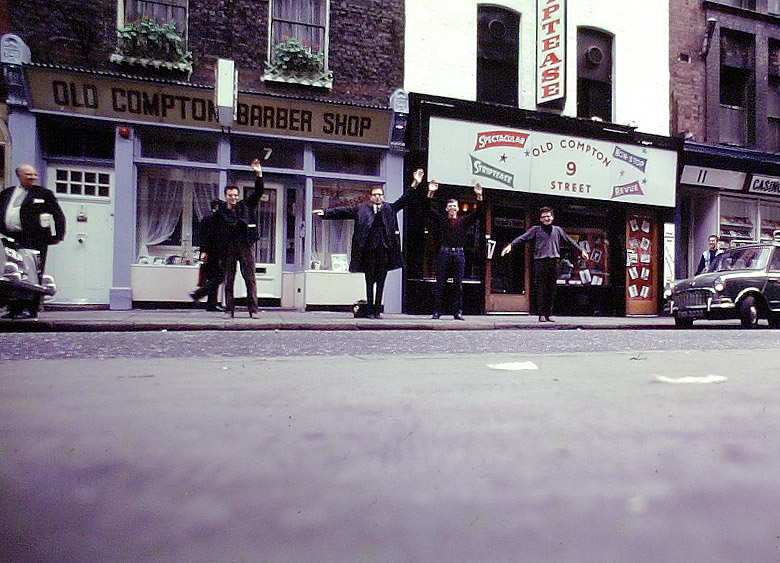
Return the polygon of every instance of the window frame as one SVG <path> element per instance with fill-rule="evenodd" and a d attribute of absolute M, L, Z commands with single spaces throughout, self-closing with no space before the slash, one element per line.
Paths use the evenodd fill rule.
<path fill-rule="evenodd" d="M 267 59 L 269 63 L 272 61 L 274 48 L 279 41 L 274 42 L 274 23 L 277 21 L 283 21 L 297 25 L 319 28 L 322 28 L 323 38 L 322 44 L 323 62 L 323 73 L 327 73 L 329 68 L 329 35 L 330 13 L 330 2 L 327 0 L 317 0 L 324 4 L 324 23 L 323 25 L 286 20 L 274 17 L 274 4 L 281 0 L 269 0 L 268 7 L 268 38 Z M 301 38 L 293 37 L 303 44 L 305 43 Z"/>
<path fill-rule="evenodd" d="M 129 3 L 138 1 L 139 0 L 117 0 L 117 29 L 124 27 L 128 21 L 133 21 L 125 16 Z M 183 23 L 183 28 L 180 33 L 184 49 L 188 50 L 189 6 L 189 0 L 180 0 L 184 4 L 185 13 Z M 178 0 L 147 0 L 155 3 L 175 6 L 179 6 Z M 157 22 L 161 24 L 166 22 Z"/>

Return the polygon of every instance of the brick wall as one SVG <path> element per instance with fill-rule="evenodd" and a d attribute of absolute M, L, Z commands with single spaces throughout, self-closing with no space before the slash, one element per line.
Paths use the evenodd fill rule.
<path fill-rule="evenodd" d="M 189 48 L 193 53 L 194 69 L 189 81 L 209 84 L 213 82 L 213 68 L 217 58 L 232 58 L 238 62 L 240 89 L 312 97 L 339 101 L 386 105 L 390 94 L 403 83 L 404 2 L 400 0 L 334 0 L 330 2 L 329 67 L 334 73 L 333 90 L 329 90 L 284 84 L 266 84 L 262 80 L 268 49 L 268 2 L 248 0 L 202 0 L 190 2 Z M 30 48 L 33 62 L 65 65 L 130 73 L 127 67 L 119 67 L 107 60 L 116 46 L 116 0 L 9 0 L 9 31 L 22 37 Z M 186 75 L 149 70 L 145 75 L 186 80 Z M 142 74 L 133 68 L 132 74 Z"/>
<path fill-rule="evenodd" d="M 705 60 L 700 54 L 704 37 L 706 33 L 706 18 L 700 0 L 670 0 L 670 53 L 671 91 L 670 96 L 671 112 L 670 135 L 689 132 L 698 141 L 705 141 Z M 716 57 L 720 54 L 715 52 L 710 55 Z"/>

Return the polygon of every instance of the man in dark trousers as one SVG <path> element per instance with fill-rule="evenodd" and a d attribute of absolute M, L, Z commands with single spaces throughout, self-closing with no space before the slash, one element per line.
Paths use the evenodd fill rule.
<path fill-rule="evenodd" d="M 221 204 L 220 200 L 214 200 L 210 203 L 212 214 L 201 221 L 200 228 L 200 247 L 199 251 L 201 264 L 199 288 L 189 295 L 195 303 L 207 295 L 207 311 L 214 311 L 225 310 L 218 304 L 218 290 L 224 279 L 224 272 L 223 265 L 224 243 L 217 213 Z"/>
<path fill-rule="evenodd" d="M 554 217 L 553 209 L 543 206 L 540 210 L 540 225 L 535 225 L 509 243 L 502 251 L 501 256 L 505 256 L 512 251 L 513 246 L 530 241 L 534 242 L 534 274 L 537 293 L 538 322 L 553 322 L 550 316 L 552 311 L 556 291 L 561 242 L 566 242 L 587 260 L 589 254 L 580 248 L 575 240 L 568 235 L 559 227 L 553 225 Z"/>
<path fill-rule="evenodd" d="M 240 200 L 239 187 L 227 185 L 224 190 L 226 201 L 217 212 L 220 228 L 224 238 L 225 306 L 225 316 L 231 319 L 234 315 L 234 280 L 236 273 L 236 263 L 238 262 L 241 274 L 246 285 L 249 314 L 250 318 L 256 318 L 258 308 L 255 275 L 255 260 L 254 245 L 259 238 L 257 212 L 257 208 L 264 191 L 264 185 L 261 162 L 256 158 L 251 164 L 256 175 L 253 193 L 244 200 Z"/>
<path fill-rule="evenodd" d="M 455 199 L 449 199 L 446 204 L 444 214 L 439 210 L 436 203 L 432 203 L 431 212 L 437 221 L 440 244 L 437 266 L 433 319 L 440 319 L 443 294 L 446 282 L 451 272 L 453 280 L 453 295 L 452 304 L 453 316 L 455 320 L 464 320 L 462 312 L 462 281 L 465 269 L 465 249 L 468 228 L 485 214 L 481 204 L 476 211 L 464 216 L 459 216 L 459 202 Z M 438 184 L 431 180 L 428 184 L 428 197 L 432 199 L 438 190 Z M 483 198 L 482 186 L 478 183 L 473 187 L 477 200 L 481 202 Z"/>
<path fill-rule="evenodd" d="M 402 259 L 400 233 L 396 215 L 415 195 L 424 173 L 422 169 L 416 169 L 413 175 L 412 189 L 408 190 L 395 202 L 389 203 L 384 200 L 384 189 L 380 186 L 373 187 L 370 192 L 370 201 L 351 207 L 336 208 L 325 211 L 319 209 L 312 211 L 327 220 L 354 220 L 355 224 L 352 239 L 351 255 L 349 272 L 363 272 L 365 276 L 367 309 L 367 317 L 381 319 L 383 291 L 387 272 L 402 267 Z"/>
<path fill-rule="evenodd" d="M 703 252 L 694 275 L 698 275 L 706 270 L 708 271 L 715 258 L 719 255 L 723 253 L 723 250 L 718 248 L 719 239 L 717 235 L 713 234 L 708 237 L 709 249 Z"/>
<path fill-rule="evenodd" d="M 32 164 L 22 164 L 15 170 L 20 183 L 16 186 L 7 188 L 0 193 L 0 232 L 16 240 L 20 246 L 39 251 L 40 257 L 38 275 L 38 283 L 42 282 L 49 245 L 61 242 L 65 236 L 66 220 L 53 192 L 38 185 L 38 172 Z M 42 296 L 35 296 L 28 302 L 15 304 L 9 307 L 6 318 L 36 318 L 40 307 Z"/>

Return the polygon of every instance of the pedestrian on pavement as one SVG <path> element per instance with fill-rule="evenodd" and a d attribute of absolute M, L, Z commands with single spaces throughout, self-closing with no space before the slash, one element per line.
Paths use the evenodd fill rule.
<path fill-rule="evenodd" d="M 708 238 L 708 242 L 709 248 L 702 253 L 701 257 L 696 270 L 695 275 L 698 275 L 703 272 L 709 270 L 715 258 L 719 255 L 723 253 L 722 249 L 718 248 L 719 238 L 716 234 L 711 234 Z"/>
<path fill-rule="evenodd" d="M 389 203 L 384 200 L 384 189 L 380 186 L 373 186 L 370 191 L 370 201 L 353 206 L 336 208 L 325 211 L 321 209 L 313 210 L 314 214 L 321 215 L 324 220 L 354 220 L 349 272 L 364 272 L 366 289 L 367 317 L 381 319 L 383 291 L 387 272 L 402 267 L 400 232 L 396 215 L 403 208 L 415 197 L 416 189 L 422 181 L 424 170 L 420 168 L 414 171 L 411 186 L 396 202 Z"/>
<path fill-rule="evenodd" d="M 210 205 L 212 214 L 201 221 L 200 226 L 200 239 L 199 258 L 201 262 L 199 288 L 189 295 L 195 303 L 205 296 L 207 297 L 206 311 L 218 311 L 223 310 L 218 301 L 218 294 L 219 286 L 224 282 L 224 239 L 220 230 L 218 210 L 221 204 L 221 200 L 213 200 Z"/>
<path fill-rule="evenodd" d="M 561 242 L 566 242 L 587 260 L 588 252 L 580 248 L 575 240 L 565 233 L 563 229 L 554 225 L 554 211 L 549 207 L 541 207 L 540 212 L 540 225 L 535 225 L 513 240 L 503 248 L 501 256 L 505 256 L 511 252 L 514 245 L 532 241 L 534 245 L 534 277 L 537 294 L 537 310 L 539 322 L 553 322 L 550 316 L 552 311 L 557 286 L 558 266 L 559 268 Z"/>
<path fill-rule="evenodd" d="M 465 269 L 465 249 L 468 228 L 484 216 L 484 211 L 481 205 L 477 206 L 477 210 L 467 215 L 459 215 L 459 202 L 455 199 L 449 199 L 446 204 L 444 212 L 439 209 L 439 205 L 434 198 L 438 190 L 438 183 L 431 180 L 428 184 L 428 197 L 432 199 L 430 211 L 437 223 L 440 245 L 437 264 L 433 319 L 439 319 L 441 314 L 443 294 L 447 279 L 451 276 L 453 280 L 452 303 L 452 312 L 455 320 L 464 320 L 462 309 L 462 281 Z M 477 201 L 481 202 L 483 198 L 482 186 L 478 183 L 474 187 Z"/>
<path fill-rule="evenodd" d="M 38 267 L 38 282 L 42 283 L 49 244 L 57 244 L 64 239 L 66 228 L 66 218 L 53 192 L 37 184 L 39 177 L 36 168 L 30 164 L 22 164 L 15 170 L 19 181 L 17 186 L 7 188 L 0 192 L 0 232 L 14 239 L 21 247 L 38 251 L 40 257 Z M 38 295 L 26 302 L 10 305 L 4 318 L 36 318 L 42 301 L 42 296 Z"/>
<path fill-rule="evenodd" d="M 254 159 L 251 164 L 256 176 L 253 191 L 248 198 L 241 200 L 239 187 L 232 185 L 226 186 L 224 190 L 226 202 L 220 205 L 217 213 L 220 229 L 223 235 L 224 253 L 225 314 L 228 319 L 234 317 L 234 281 L 237 262 L 247 290 L 248 308 L 250 318 L 256 318 L 258 307 L 255 274 L 255 260 L 254 245 L 259 238 L 257 208 L 264 191 L 262 165 L 258 159 Z"/>

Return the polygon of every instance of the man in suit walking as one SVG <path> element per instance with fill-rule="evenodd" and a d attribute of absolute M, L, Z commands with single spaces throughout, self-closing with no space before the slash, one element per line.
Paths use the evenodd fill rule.
<path fill-rule="evenodd" d="M 0 232 L 16 240 L 20 246 L 38 251 L 40 256 L 38 275 L 38 282 L 42 282 L 49 245 L 61 242 L 65 236 L 66 220 L 54 194 L 49 190 L 38 185 L 38 172 L 32 164 L 22 164 L 15 170 L 20 183 L 16 186 L 7 188 L 0 193 Z M 9 308 L 6 318 L 37 317 L 42 297 L 36 295 L 29 304 L 15 304 Z"/>
<path fill-rule="evenodd" d="M 352 239 L 351 255 L 349 272 L 362 272 L 365 276 L 368 318 L 381 318 L 383 291 L 387 272 L 402 266 L 402 259 L 400 233 L 396 215 L 414 196 L 424 174 L 423 169 L 416 169 L 413 175 L 412 189 L 408 190 L 395 202 L 389 203 L 384 200 L 384 189 L 380 186 L 374 186 L 370 192 L 370 201 L 353 206 L 330 209 L 326 211 L 320 209 L 312 211 L 327 220 L 354 220 L 355 224 Z"/>

